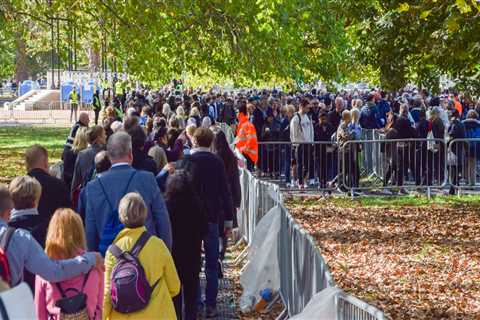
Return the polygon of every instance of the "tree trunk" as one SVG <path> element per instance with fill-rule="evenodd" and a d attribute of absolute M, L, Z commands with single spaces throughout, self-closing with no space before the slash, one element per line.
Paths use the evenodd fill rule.
<path fill-rule="evenodd" d="M 28 64 L 28 59 L 26 51 L 26 46 L 25 42 L 22 37 L 21 34 L 17 34 L 16 39 L 16 45 L 15 68 L 15 81 L 19 83 L 25 80 L 28 80 L 30 75 L 30 70 Z"/>
<path fill-rule="evenodd" d="M 100 69 L 100 61 L 101 63 L 100 53 L 98 49 L 99 48 L 90 47 L 86 50 L 88 50 L 89 70 L 91 72 L 98 72 Z"/>

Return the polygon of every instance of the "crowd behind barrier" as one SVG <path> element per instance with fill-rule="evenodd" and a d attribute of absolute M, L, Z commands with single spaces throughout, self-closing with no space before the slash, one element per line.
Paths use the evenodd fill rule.
<path fill-rule="evenodd" d="M 159 90 L 130 91 L 122 87 L 95 93 L 95 121 L 87 112 L 81 112 L 77 120 L 72 118 L 72 112 L 78 105 L 78 97 L 70 96 L 69 110 L 64 111 L 74 124 L 65 145 L 63 181 L 56 181 L 65 190 L 42 202 L 50 205 L 61 194 L 72 197 L 72 205 L 86 222 L 87 242 L 90 250 L 99 250 L 112 242 L 118 230 L 114 205 L 108 203 L 108 193 L 115 192 L 115 204 L 126 192 L 137 170 L 143 172 L 134 179 L 137 191 L 140 185 L 147 188 L 135 204 L 138 221 L 131 227 L 147 226 L 142 202 L 154 197 L 156 215 L 154 228 L 152 215 L 148 214 L 148 228 L 169 244 L 180 244 L 193 233 L 192 242 L 171 248 L 175 263 L 180 263 L 179 273 L 185 292 L 176 304 L 177 314 L 181 313 L 182 303 L 193 313 L 197 312 L 198 273 L 203 239 L 205 252 L 207 285 L 206 316 L 216 316 L 216 296 L 221 268 L 217 263 L 235 220 L 236 208 L 242 208 L 238 217 L 239 230 L 247 243 L 251 245 L 257 224 L 274 207 L 280 208 L 281 221 L 278 262 L 281 280 L 280 293 L 286 308 L 284 315 L 299 314 L 315 293 L 336 285 L 314 241 L 283 206 L 279 185 L 257 178 L 250 173 L 256 167 L 260 176 L 281 179 L 283 174 L 291 187 L 302 189 L 313 186 L 328 192 L 337 189 L 354 194 L 369 183 L 380 184 L 379 188 L 402 192 L 409 185 L 421 188 L 445 185 L 448 168 L 457 179 L 452 187 L 463 184 L 468 172 L 471 184 L 477 178 L 476 139 L 480 139 L 480 123 L 477 119 L 480 106 L 457 94 L 446 93 L 442 98 L 429 96 L 427 92 L 406 92 L 389 95 L 379 91 L 330 93 L 314 90 L 307 92 L 282 92 L 278 90 L 243 90 L 224 92 L 182 89 L 182 84 L 177 82 Z M 383 319 L 381 311 L 347 295 L 335 296 L 336 316 L 340 319 Z M 40 146 L 32 146 L 26 153 L 26 163 L 31 153 L 30 161 L 43 176 L 48 176 L 48 152 Z M 230 148 L 227 127 L 236 133 L 233 144 L 244 160 L 247 170 L 243 169 L 240 178 L 235 156 Z M 170 236 L 165 207 L 160 192 L 164 192 L 169 212 L 182 211 L 182 217 L 171 216 L 174 240 Z M 123 185 L 112 182 L 99 193 L 102 177 L 112 177 Z M 87 255 L 90 266 L 104 262 L 97 255 Z M 170 290 L 172 296 L 179 292 L 176 283 Z M 16 278 L 22 279 L 23 267 L 16 271 Z M 11 208 L 7 205 L 3 215 L 6 220 Z M 55 269 L 44 264 L 37 264 L 51 272 Z M 30 205 L 38 204 L 38 191 Z M 200 219 L 199 223 L 183 224 L 192 219 Z M 51 217 L 55 210 L 48 210 L 44 217 Z M 182 205 L 193 205 L 197 201 L 197 205 L 179 210 Z M 40 189 L 52 193 L 52 187 Z M 179 198 L 172 203 L 172 193 Z M 171 309 L 171 299 L 165 299 Z M 30 271 L 38 273 L 33 266 Z"/>
<path fill-rule="evenodd" d="M 347 141 L 341 147 L 335 142 L 292 143 L 288 142 L 259 142 L 259 162 L 255 171 L 258 177 L 280 182 L 281 186 L 291 190 L 298 190 L 300 186 L 288 182 L 297 179 L 303 172 L 303 178 L 308 184 L 307 189 L 329 192 L 337 190 L 350 193 L 379 190 L 385 194 L 391 194 L 393 190 L 404 194 L 407 190 L 414 191 L 429 191 L 433 189 L 442 189 L 450 186 L 458 190 L 478 190 L 480 186 L 480 139 L 455 139 L 448 142 L 442 139 L 385 139 L 381 134 L 374 134 L 375 140 Z"/>
<path fill-rule="evenodd" d="M 337 286 L 313 238 L 295 220 L 284 206 L 281 192 L 277 184 L 260 180 L 245 169 L 241 169 L 242 205 L 240 210 L 242 219 L 239 223 L 240 233 L 249 245 L 256 226 L 263 216 L 271 209 L 276 206 L 280 207 L 281 223 L 278 241 L 278 262 L 280 273 L 280 294 L 286 309 L 282 316 L 293 316 L 299 314 L 315 294 L 326 288 Z M 336 297 L 336 319 L 344 320 L 367 319 L 365 320 L 384 319 L 383 313 L 376 308 L 343 292 Z"/>

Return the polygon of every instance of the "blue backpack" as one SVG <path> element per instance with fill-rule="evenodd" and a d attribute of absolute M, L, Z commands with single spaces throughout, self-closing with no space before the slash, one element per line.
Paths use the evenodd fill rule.
<path fill-rule="evenodd" d="M 116 237 L 124 227 L 119 219 L 118 204 L 115 207 L 109 199 L 103 184 L 100 178 L 98 178 L 99 183 L 110 209 L 110 214 L 107 218 L 106 224 L 103 229 L 99 244 L 99 251 L 103 257 L 104 257 L 108 248 L 113 242 Z M 132 180 L 136 173 L 136 171 L 132 173 L 132 174 L 128 182 L 123 195 L 127 193 L 130 186 Z"/>

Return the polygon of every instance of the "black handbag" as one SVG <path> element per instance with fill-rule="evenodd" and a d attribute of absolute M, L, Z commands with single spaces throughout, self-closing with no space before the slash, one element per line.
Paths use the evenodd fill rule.
<path fill-rule="evenodd" d="M 90 270 L 85 276 L 83 282 L 82 287 L 80 291 L 74 288 L 71 288 L 64 290 L 59 283 L 55 284 L 63 297 L 55 302 L 55 306 L 61 310 L 60 319 L 71 320 L 88 320 L 89 318 L 87 308 L 87 295 L 83 292 L 90 273 Z M 76 294 L 70 297 L 66 296 L 66 292 L 75 292 Z"/>

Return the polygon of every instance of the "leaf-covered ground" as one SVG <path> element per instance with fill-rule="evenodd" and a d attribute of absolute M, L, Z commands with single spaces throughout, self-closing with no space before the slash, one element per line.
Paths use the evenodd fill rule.
<path fill-rule="evenodd" d="M 49 160 L 52 164 L 56 162 L 60 159 L 65 141 L 68 135 L 69 129 L 65 128 L 39 127 L 23 126 L 17 126 L 13 127 L 0 127 L 0 183 L 8 183 L 14 177 L 25 173 L 24 156 L 25 149 L 34 144 L 40 144 L 47 148 L 49 152 Z"/>
<path fill-rule="evenodd" d="M 451 198 L 440 197 L 431 202 L 425 199 L 406 198 L 402 200 L 378 200 L 366 198 L 356 203 L 351 200 L 327 200 L 315 198 L 297 198 L 288 200 L 287 205 L 294 216 L 316 239 L 320 250 L 327 262 L 338 285 L 348 292 L 380 308 L 390 319 L 480 319 L 480 197 Z"/>

